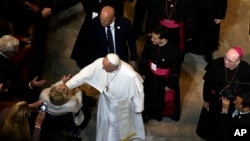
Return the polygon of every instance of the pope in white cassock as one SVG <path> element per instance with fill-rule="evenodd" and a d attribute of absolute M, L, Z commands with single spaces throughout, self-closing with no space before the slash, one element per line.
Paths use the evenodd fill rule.
<path fill-rule="evenodd" d="M 106 57 L 97 59 L 92 63 L 84 68 L 64 84 L 58 86 L 55 88 L 59 91 L 65 90 L 72 89 L 81 85 L 84 83 L 88 83 L 100 91 L 100 95 L 98 103 L 97 118 L 97 132 L 96 141 L 128 141 L 137 138 L 145 140 L 145 133 L 144 126 L 141 114 L 144 108 L 144 100 L 143 81 L 139 74 L 128 64 L 120 59 L 116 54 L 110 52 Z"/>

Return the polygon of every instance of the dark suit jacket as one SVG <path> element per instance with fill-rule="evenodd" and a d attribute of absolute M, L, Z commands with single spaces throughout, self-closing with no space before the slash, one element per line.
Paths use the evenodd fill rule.
<path fill-rule="evenodd" d="M 78 52 L 79 54 L 77 58 L 76 56 L 72 59 L 76 59 L 77 63 L 81 68 L 89 64 L 99 57 L 103 57 L 107 54 L 108 54 L 105 29 L 106 28 L 101 25 L 99 17 L 97 17 L 91 21 L 90 26 L 86 31 L 88 36 L 81 40 L 84 40 L 84 44 L 82 45 L 80 51 L 78 48 Z M 121 17 L 117 17 L 115 20 L 114 28 L 115 32 L 115 38 L 116 52 L 120 58 L 121 59 L 127 62 L 131 60 L 132 61 L 136 61 L 137 59 L 137 54 L 136 41 L 133 33 L 132 26 L 129 20 L 125 18 Z"/>
<path fill-rule="evenodd" d="M 115 32 L 115 38 L 116 54 L 118 54 L 121 59 L 127 62 L 131 60 L 135 61 L 137 59 L 137 55 L 136 42 L 133 33 L 131 24 L 129 20 L 125 18 L 119 17 L 115 20 L 114 28 Z M 94 60 L 100 57 L 105 57 L 107 53 L 108 55 L 106 36 L 105 27 L 102 26 L 99 18 L 95 18 L 91 24 L 91 26 L 89 34 L 90 35 L 89 48 L 93 48 L 94 59 L 93 57 Z"/>
<path fill-rule="evenodd" d="M 243 114 L 236 116 L 232 118 L 231 114 L 227 115 L 228 114 L 221 114 L 219 124 L 219 132 L 218 136 L 219 138 L 218 140 L 236 141 L 248 141 L 250 136 L 250 113 L 246 114 Z M 247 133 L 243 134 L 241 133 L 242 129 L 248 130 L 247 131 Z"/>
<path fill-rule="evenodd" d="M 89 48 L 85 46 L 89 41 L 88 42 L 89 35 L 87 32 L 87 31 L 89 28 L 92 21 L 92 12 L 100 13 L 101 9 L 105 6 L 108 5 L 113 6 L 116 12 L 116 17 L 123 16 L 123 11 L 124 1 L 122 0 L 102 0 L 101 4 L 100 2 L 99 4 L 99 0 L 78 0 L 82 2 L 86 16 L 78 35 L 74 46 L 72 51 L 71 58 L 75 60 L 78 66 L 78 67 L 82 68 L 84 67 L 93 61 L 93 59 L 88 57 L 92 56 L 90 55 Z"/>
<path fill-rule="evenodd" d="M 53 13 L 58 13 L 80 2 L 82 3 L 84 10 L 84 11 L 87 15 L 90 14 L 91 16 L 92 12 L 96 12 L 99 13 L 102 7 L 106 5 L 109 5 L 114 7 L 116 11 L 118 17 L 123 15 L 123 10 L 124 0 L 102 0 L 101 4 L 99 1 L 101 0 L 44 0 L 42 1 L 41 2 L 41 7 L 51 7 Z"/>

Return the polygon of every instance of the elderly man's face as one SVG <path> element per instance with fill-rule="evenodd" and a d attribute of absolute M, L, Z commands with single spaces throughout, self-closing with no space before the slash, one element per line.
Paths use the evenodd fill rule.
<path fill-rule="evenodd" d="M 230 49 L 226 54 L 224 57 L 224 63 L 225 67 L 229 69 L 233 69 L 237 67 L 238 66 L 240 62 L 240 58 L 238 53 L 233 49 Z"/>
<path fill-rule="evenodd" d="M 101 13 L 100 17 L 101 25 L 104 27 L 109 26 L 115 19 L 115 18 L 113 13 L 109 13 L 105 11 L 104 11 L 102 12 Z"/>
<path fill-rule="evenodd" d="M 115 66 L 111 63 L 109 61 L 107 57 L 104 57 L 102 64 L 103 64 L 103 69 L 107 72 L 112 72 L 116 70 L 117 68 L 117 66 Z"/>

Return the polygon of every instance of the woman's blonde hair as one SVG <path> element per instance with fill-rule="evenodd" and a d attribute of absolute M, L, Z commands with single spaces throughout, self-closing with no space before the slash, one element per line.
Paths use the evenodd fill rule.
<path fill-rule="evenodd" d="M 60 106 L 66 103 L 70 98 L 68 94 L 66 92 L 56 91 L 55 87 L 52 87 L 49 94 L 49 98 L 51 103 L 57 106 Z"/>
<path fill-rule="evenodd" d="M 51 89 L 50 88 L 49 98 L 50 102 L 55 105 L 58 106 L 60 106 L 66 103 L 70 100 L 73 95 L 79 91 L 81 90 L 78 88 L 71 89 L 66 92 L 56 91 L 56 89 L 53 85 Z"/>
<path fill-rule="evenodd" d="M 24 101 L 21 101 L 12 106 L 8 114 L 3 126 L 1 130 L 1 141 L 3 138 L 3 141 L 7 140 L 10 141 L 29 141 L 31 140 L 31 136 L 30 131 L 28 119 L 29 115 L 30 115 L 31 109 L 28 104 Z"/>

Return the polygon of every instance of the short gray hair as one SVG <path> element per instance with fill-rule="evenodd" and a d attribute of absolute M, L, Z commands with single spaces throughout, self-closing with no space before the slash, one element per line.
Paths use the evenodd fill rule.
<path fill-rule="evenodd" d="M 0 52 L 11 52 L 15 50 L 14 46 L 20 45 L 19 44 L 19 43 L 18 39 L 17 39 L 11 35 L 5 35 L 1 37 L 0 40 Z"/>

